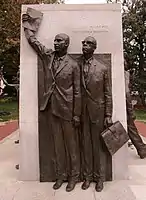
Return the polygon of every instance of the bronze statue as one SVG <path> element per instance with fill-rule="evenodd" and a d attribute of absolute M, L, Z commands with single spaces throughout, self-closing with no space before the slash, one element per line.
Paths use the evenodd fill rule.
<path fill-rule="evenodd" d="M 112 94 L 111 89 L 110 76 L 108 72 L 106 67 L 95 59 L 93 55 L 97 45 L 95 38 L 88 36 L 82 43 L 82 47 L 83 55 L 79 58 L 79 62 L 81 69 L 81 78 L 82 100 L 82 111 L 81 124 L 82 122 L 81 129 L 81 137 L 83 157 L 83 161 L 82 166 L 84 183 L 82 185 L 82 189 L 87 189 L 92 181 L 96 182 L 95 190 L 99 192 L 103 189 L 103 183 L 105 179 L 105 170 L 104 166 L 103 159 L 104 154 L 107 150 L 103 148 L 103 142 L 101 139 L 100 133 L 108 126 L 112 124 Z"/>
<path fill-rule="evenodd" d="M 143 159 L 146 158 L 146 143 L 145 145 L 141 138 L 136 127 L 134 122 L 135 118 L 135 117 L 132 104 L 130 92 L 129 85 L 129 78 L 128 65 L 126 60 L 124 60 L 125 76 L 125 81 L 126 97 L 126 102 L 127 118 L 127 123 L 128 133 L 129 137 L 136 149 L 138 154 L 142 160 Z"/>
<path fill-rule="evenodd" d="M 46 84 L 46 91 L 43 95 L 42 101 L 40 107 L 41 112 L 47 111 L 48 115 L 47 120 L 52 128 L 50 133 L 48 129 L 48 134 L 52 135 L 54 143 L 55 159 L 55 165 L 56 181 L 53 187 L 55 189 L 59 189 L 63 183 L 63 182 L 67 180 L 68 184 L 65 191 L 69 191 L 73 190 L 76 184 L 79 180 L 80 172 L 80 159 L 78 137 L 78 127 L 80 123 L 81 105 L 80 80 L 80 70 L 77 62 L 72 59 L 67 53 L 68 46 L 70 41 L 69 36 L 63 33 L 56 35 L 54 41 L 54 47 L 55 51 L 48 49 L 44 46 L 36 39 L 35 34 L 39 26 L 42 16 L 39 12 L 29 8 L 28 13 L 23 15 L 23 25 L 26 37 L 29 43 L 36 52 L 41 59 L 43 63 L 46 70 L 46 75 L 47 79 Z"/>

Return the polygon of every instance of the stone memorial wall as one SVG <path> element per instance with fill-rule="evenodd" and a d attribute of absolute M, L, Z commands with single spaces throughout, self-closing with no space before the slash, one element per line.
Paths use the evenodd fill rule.
<path fill-rule="evenodd" d="M 126 129 L 126 120 L 125 97 L 124 75 L 123 48 L 121 8 L 120 4 L 78 5 L 46 5 L 23 5 L 22 10 L 22 14 L 26 12 L 28 6 L 40 11 L 43 13 L 43 18 L 37 36 L 38 40 L 47 47 L 53 49 L 53 43 L 55 35 L 59 33 L 67 33 L 70 37 L 69 55 L 70 54 L 74 56 L 81 54 L 81 41 L 89 35 L 94 37 L 97 41 L 96 57 L 108 67 L 111 73 L 112 86 L 113 104 L 113 122 L 119 120 Z M 32 48 L 29 45 L 24 35 L 24 31 L 22 27 L 21 32 L 21 36 L 20 81 L 20 151 L 20 180 L 40 180 L 39 153 L 39 115 L 38 104 L 39 78 L 38 59 L 36 54 Z M 128 175 L 127 158 L 127 145 L 125 145 L 113 156 L 112 163 L 112 170 L 113 180 L 122 179 L 126 179 Z"/>

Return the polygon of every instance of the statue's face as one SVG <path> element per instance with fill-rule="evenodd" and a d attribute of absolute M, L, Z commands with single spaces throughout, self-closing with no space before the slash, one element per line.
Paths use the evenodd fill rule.
<path fill-rule="evenodd" d="M 83 40 L 82 43 L 82 48 L 83 54 L 89 54 L 93 53 L 96 48 L 96 40 L 92 37 L 88 36 L 90 37 L 85 38 L 84 42 Z"/>
<path fill-rule="evenodd" d="M 67 49 L 68 48 L 68 44 L 67 43 L 66 38 L 65 38 L 60 35 L 56 35 L 55 39 L 54 40 L 54 47 L 55 51 L 60 52 Z"/>

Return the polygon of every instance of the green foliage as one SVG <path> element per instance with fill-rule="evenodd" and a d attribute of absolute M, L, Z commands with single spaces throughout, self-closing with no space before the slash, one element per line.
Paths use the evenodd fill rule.
<path fill-rule="evenodd" d="M 6 98 L 1 98 L 0 101 L 0 105 L 2 102 L 2 104 L 6 103 L 10 103 L 14 101 L 14 97 L 4 97 Z"/>
<path fill-rule="evenodd" d="M 2 122 L 12 120 L 18 119 L 18 102 L 14 101 L 16 102 L 9 101 L 9 99 L 4 100 L 6 101 L 1 101 L 0 99 L 0 122 Z"/>
<path fill-rule="evenodd" d="M 136 120 L 143 121 L 145 121 L 146 123 L 146 110 L 135 110 Z"/>
<path fill-rule="evenodd" d="M 145 105 L 145 101 L 146 83 L 146 54 L 146 2 L 142 0 L 135 0 L 130 3 L 125 1 L 123 4 L 124 11 L 123 14 L 123 26 L 124 46 L 124 51 L 126 59 L 129 65 L 129 67 L 133 75 L 132 90 L 138 91 L 142 101 L 142 104 Z"/>
<path fill-rule="evenodd" d="M 18 7 L 14 7 L 14 4 L 9 0 L 1 0 L 0 11 L 0 67 L 3 67 L 4 69 L 4 76 L 6 79 L 7 80 L 12 82 L 13 77 L 16 75 L 18 69 L 19 63 L 19 41 L 20 33 L 19 10 L 19 5 L 16 6 Z M 10 91 L 11 93 L 11 88 L 8 88 L 8 92 Z"/>
<path fill-rule="evenodd" d="M 4 73 L 4 77 L 8 82 L 9 83 L 14 83 L 14 80 L 16 76 L 17 72 L 19 68 L 19 62 L 20 42 L 20 25 L 21 9 L 21 5 L 23 4 L 27 4 L 52 3 L 63 3 L 63 0 L 0 0 L 0 69 L 3 68 Z M 7 92 L 10 96 L 15 94 L 16 96 L 16 93 L 12 87 L 6 87 L 5 92 Z"/>
<path fill-rule="evenodd" d="M 123 19 L 123 29 L 124 49 L 124 55 L 126 59 L 132 76 L 131 81 L 132 88 L 130 88 L 134 91 L 138 91 L 143 105 L 145 105 L 146 82 L 146 1 L 144 0 L 121 0 L 123 7 L 123 11 L 122 15 Z M 119 2 L 118 0 L 106 0 L 111 3 Z"/>

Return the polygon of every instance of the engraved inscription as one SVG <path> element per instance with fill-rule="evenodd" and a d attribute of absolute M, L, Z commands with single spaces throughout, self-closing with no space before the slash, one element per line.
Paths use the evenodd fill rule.
<path fill-rule="evenodd" d="M 108 27 L 109 29 L 108 25 L 98 25 L 94 26 L 90 26 L 86 27 L 74 28 L 73 31 L 75 33 L 86 33 L 90 34 L 104 32 L 108 32 L 109 31 Z"/>

